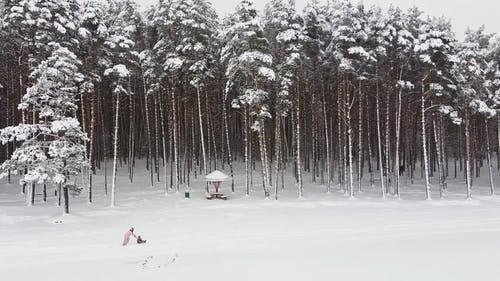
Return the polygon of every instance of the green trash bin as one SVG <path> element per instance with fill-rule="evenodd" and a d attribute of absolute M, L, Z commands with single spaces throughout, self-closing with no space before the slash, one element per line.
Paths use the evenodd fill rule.
<path fill-rule="evenodd" d="M 189 191 L 185 191 L 185 198 L 190 198 L 190 192 Z"/>

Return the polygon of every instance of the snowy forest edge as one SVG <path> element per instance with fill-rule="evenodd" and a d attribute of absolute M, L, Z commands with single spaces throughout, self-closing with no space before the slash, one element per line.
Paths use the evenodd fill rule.
<path fill-rule="evenodd" d="M 128 165 L 128 178 L 133 182 L 136 159 L 144 159 L 150 185 L 163 185 L 166 192 L 190 187 L 190 180 L 227 165 L 232 178 L 231 191 L 235 190 L 233 162 L 244 162 L 245 193 L 249 194 L 253 173 L 259 173 L 264 197 L 278 199 L 285 171 L 292 171 L 299 197 L 303 197 L 303 181 L 325 185 L 327 193 L 337 184 L 350 198 L 361 190 L 364 177 L 373 185 L 377 177 L 381 197 L 400 195 L 401 178 L 423 181 L 426 197 L 430 198 L 430 179 L 435 177 L 442 197 L 446 194 L 448 177 L 464 178 L 464 194 L 471 199 L 473 177 L 479 177 L 484 166 L 488 169 L 490 193 L 494 194 L 492 154 L 499 168 L 500 120 L 497 115 L 500 99 L 500 38 L 481 29 L 467 32 L 463 43 L 457 40 L 447 19 L 428 17 L 416 7 L 405 12 L 395 7 L 386 11 L 341 0 L 330 1 L 325 5 L 312 0 L 300 14 L 294 9 L 293 1 L 271 0 L 261 14 L 249 0 L 243 0 L 229 17 L 219 19 L 210 3 L 204 0 L 160 1 L 142 14 L 133 1 L 57 1 L 19 0 L 0 4 L 0 139 L 0 176 L 11 182 L 11 174 L 19 174 L 21 187 L 29 206 L 34 204 L 35 188 L 43 188 L 43 201 L 47 196 L 47 188 L 56 187 L 59 206 L 64 200 L 65 212 L 69 212 L 69 193 L 84 190 L 89 202 L 93 201 L 93 177 L 97 169 L 107 169 L 106 161 L 110 160 L 110 205 L 115 206 L 117 168 L 120 163 Z M 75 186 L 71 179 L 84 177 L 82 186 Z"/>

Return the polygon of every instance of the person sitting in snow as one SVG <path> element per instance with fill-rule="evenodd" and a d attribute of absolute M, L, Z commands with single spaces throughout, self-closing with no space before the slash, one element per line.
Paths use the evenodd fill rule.
<path fill-rule="evenodd" d="M 130 236 L 134 236 L 132 237 L 137 238 L 137 236 L 133 233 L 134 231 L 134 227 L 131 227 L 124 235 L 124 239 L 122 244 L 123 246 L 127 245 L 130 239 Z"/>
<path fill-rule="evenodd" d="M 146 243 L 146 240 L 143 240 L 139 234 L 137 237 L 137 244 L 141 244 Z"/>

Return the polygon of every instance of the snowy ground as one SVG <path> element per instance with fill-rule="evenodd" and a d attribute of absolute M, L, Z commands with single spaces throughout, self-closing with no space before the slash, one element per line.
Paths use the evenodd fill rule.
<path fill-rule="evenodd" d="M 203 184 L 194 183 L 190 199 L 183 199 L 183 193 L 165 195 L 161 184 L 148 188 L 146 172 L 135 176 L 139 183 L 129 184 L 125 176 L 118 180 L 117 208 L 109 208 L 109 196 L 105 197 L 101 188 L 96 191 L 95 203 L 88 205 L 84 196 L 72 199 L 71 215 L 61 216 L 62 210 L 55 207 L 55 198 L 50 198 L 48 203 L 37 202 L 34 207 L 25 207 L 25 198 L 17 184 L 6 185 L 4 178 L 0 183 L 0 280 L 29 280 L 123 280 L 322 280 L 396 280 L 400 281 L 445 280 L 500 280 L 500 198 L 487 196 L 487 186 L 478 182 L 473 200 L 465 200 L 463 184 L 453 181 L 446 199 L 424 200 L 423 187 L 418 185 L 404 187 L 401 201 L 393 198 L 379 199 L 378 189 L 368 187 L 354 199 L 348 199 L 338 190 L 326 195 L 324 186 L 307 184 L 304 191 L 305 197 L 298 201 L 294 184 L 288 184 L 279 201 L 265 200 L 261 188 L 256 186 L 250 197 L 244 197 L 242 177 L 237 178 L 237 192 L 226 201 L 209 201 L 204 199 Z M 121 246 L 122 235 L 131 226 L 135 226 L 136 232 L 149 241 L 143 245 Z M 95 186 L 102 186 L 102 177 L 97 177 Z M 229 189 L 226 183 L 222 191 Z"/>

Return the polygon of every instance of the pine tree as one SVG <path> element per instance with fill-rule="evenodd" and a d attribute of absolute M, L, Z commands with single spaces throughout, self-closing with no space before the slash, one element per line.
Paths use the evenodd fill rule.
<path fill-rule="evenodd" d="M 364 6 L 353 7 L 348 3 L 338 3 L 343 5 L 335 8 L 339 16 L 333 22 L 334 29 L 332 40 L 327 49 L 327 55 L 329 59 L 335 67 L 337 72 L 340 76 L 339 86 L 340 90 L 338 94 L 340 103 L 339 108 L 345 133 L 347 139 L 344 145 L 345 156 L 344 163 L 344 170 L 349 165 L 349 186 L 345 191 L 350 197 L 354 197 L 354 186 L 353 169 L 354 163 L 353 154 L 353 141 L 354 135 L 353 131 L 352 110 L 356 98 L 362 98 L 356 96 L 350 84 L 355 80 L 360 94 L 363 81 L 367 79 L 367 65 L 373 64 L 377 62 L 376 54 L 372 54 L 364 48 L 368 46 L 368 34 L 366 28 L 367 24 L 364 14 Z"/>
<path fill-rule="evenodd" d="M 420 84 L 421 118 L 421 127 L 423 158 L 426 192 L 426 198 L 431 200 L 430 191 L 429 166 L 427 140 L 427 122 L 426 113 L 430 110 L 435 109 L 434 105 L 428 105 L 428 100 L 432 100 L 432 104 L 436 103 L 435 99 L 442 99 L 449 95 L 453 88 L 449 70 L 453 64 L 453 51 L 455 43 L 450 28 L 449 24 L 444 18 L 430 18 L 420 26 L 418 38 L 414 48 L 415 53 L 419 60 L 419 65 L 421 76 Z M 440 182 L 441 188 L 441 195 L 443 191 L 442 182 Z"/>
<path fill-rule="evenodd" d="M 107 28 L 106 37 L 104 43 L 108 51 L 102 62 L 105 67 L 103 75 L 108 78 L 111 85 L 111 91 L 114 96 L 115 103 L 113 143 L 113 168 L 111 198 L 111 206 L 115 206 L 116 202 L 116 184 L 118 157 L 119 135 L 119 126 L 120 108 L 122 96 L 128 96 L 133 95 L 130 84 L 131 76 L 131 72 L 130 68 L 134 65 L 138 59 L 139 55 L 134 48 L 135 44 L 134 40 L 134 34 L 136 30 L 138 21 L 137 4 L 129 0 L 121 1 L 110 0 L 108 3 L 107 12 L 113 16 L 107 19 L 114 19 L 113 23 L 109 21 L 105 23 Z"/>
<path fill-rule="evenodd" d="M 412 78 L 409 74 L 411 73 L 411 65 L 412 51 L 414 47 L 413 43 L 415 39 L 409 30 L 409 21 L 405 14 L 398 8 L 391 7 L 388 11 L 387 29 L 389 32 L 387 36 L 387 40 L 390 46 L 388 52 L 390 57 L 392 57 L 392 64 L 397 65 L 396 81 L 397 95 L 396 120 L 396 137 L 395 158 L 396 172 L 395 170 L 396 181 L 394 190 L 396 197 L 400 198 L 400 170 L 402 166 L 401 161 L 401 134 L 403 94 L 404 94 L 413 90 L 414 86 Z"/>
<path fill-rule="evenodd" d="M 458 111 L 462 117 L 465 123 L 466 137 L 466 166 L 470 166 L 471 144 L 470 145 L 471 134 L 470 121 L 473 115 L 477 113 L 483 115 L 485 120 L 488 166 L 489 166 L 490 192 L 494 194 L 491 166 L 489 143 L 489 135 L 487 119 L 494 117 L 497 111 L 490 107 L 496 105 L 489 100 L 490 97 L 486 81 L 486 73 L 487 63 L 486 59 L 487 53 L 487 43 L 489 40 L 480 30 L 476 32 L 469 31 L 466 35 L 465 42 L 459 45 L 456 57 L 456 64 L 454 68 L 455 71 L 457 102 Z M 470 171 L 470 167 L 467 167 L 467 198 L 471 198 L 471 189 L 472 181 Z"/>
<path fill-rule="evenodd" d="M 487 63 L 486 76 L 487 74 L 487 86 L 489 90 L 490 94 L 490 99 L 496 105 L 500 104 L 500 37 L 494 35 L 490 40 L 488 48 Z M 497 167 L 500 168 L 500 115 L 497 114 Z"/>
<path fill-rule="evenodd" d="M 165 58 L 163 63 L 164 69 L 170 72 L 171 77 L 176 76 L 175 79 L 186 91 L 190 91 L 193 86 L 196 92 L 201 145 L 203 160 L 203 170 L 206 176 L 208 171 L 207 164 L 205 137 L 202 115 L 201 98 L 202 91 L 206 89 L 209 83 L 209 79 L 215 77 L 213 72 L 215 48 L 214 39 L 217 27 L 217 16 L 214 10 L 209 3 L 203 0 L 180 0 L 169 3 L 169 8 L 160 9 L 165 12 L 158 13 L 156 20 L 159 24 L 159 29 L 160 39 L 155 48 L 158 54 L 164 54 Z M 176 174 L 176 191 L 179 187 L 178 178 L 179 169 L 177 156 L 175 156 Z M 175 103 L 175 94 L 172 89 L 172 102 Z M 181 83 L 187 80 L 189 84 Z M 174 136 L 174 142 L 176 142 L 176 136 Z"/>
<path fill-rule="evenodd" d="M 82 82 L 83 78 L 78 68 L 81 64 L 74 53 L 56 43 L 52 43 L 49 47 L 53 48 L 52 55 L 44 61 L 32 72 L 31 77 L 35 79 L 35 84 L 29 88 L 19 104 L 19 110 L 31 110 L 39 121 L 31 124 L 22 124 L 2 129 L 0 135 L 2 143 L 18 141 L 22 142 L 21 146 L 16 149 L 10 159 L 4 162 L 0 167 L 3 177 L 8 170 L 14 171 L 24 169 L 28 171 L 21 179 L 21 184 L 27 184 L 32 187 L 34 183 L 44 184 L 49 181 L 62 186 L 64 192 L 65 206 L 65 213 L 69 213 L 69 201 L 67 181 L 69 176 L 80 174 L 82 167 L 86 166 L 85 148 L 83 142 L 87 139 L 86 134 L 82 131 L 79 121 L 74 117 L 77 107 L 78 84 Z M 29 198 L 32 198 L 34 190 L 31 188 Z M 33 201 L 28 201 L 31 206 Z"/>
<path fill-rule="evenodd" d="M 227 80 L 225 92 L 236 91 L 239 97 L 233 101 L 233 107 L 244 106 L 245 123 L 246 177 L 247 195 L 249 191 L 249 173 L 248 142 L 250 137 L 246 128 L 250 127 L 254 131 L 258 132 L 260 155 L 262 164 L 263 186 L 265 197 L 269 198 L 270 194 L 268 186 L 268 167 L 265 130 L 265 120 L 271 118 L 268 85 L 276 79 L 275 74 L 272 68 L 273 59 L 269 52 L 268 42 L 265 36 L 256 11 L 251 2 L 244 0 L 237 7 L 235 12 L 231 17 L 232 25 L 223 31 L 223 37 L 222 62 L 227 64 L 226 76 Z"/>
<path fill-rule="evenodd" d="M 332 171 L 332 156 L 330 144 L 331 140 L 330 133 L 333 128 L 330 128 L 327 101 L 327 87 L 324 80 L 331 79 L 330 75 L 324 71 L 327 67 L 322 67 L 325 60 L 325 52 L 326 42 L 331 42 L 331 31 L 326 19 L 328 10 L 321 6 L 318 1 L 311 1 L 305 7 L 303 13 L 303 34 L 304 38 L 302 54 L 305 57 L 303 70 L 304 76 L 306 81 L 310 81 L 310 86 L 312 94 L 318 93 L 318 100 L 320 99 L 321 103 L 322 119 L 324 129 L 323 134 L 324 143 L 325 141 L 326 159 L 323 161 L 326 162 L 327 178 L 327 193 L 331 193 Z"/>
<path fill-rule="evenodd" d="M 85 114 L 84 101 L 86 96 L 90 96 L 90 109 L 91 113 L 88 154 L 90 169 L 88 173 L 88 202 L 91 203 L 93 199 L 93 175 L 96 171 L 96 161 L 95 156 L 96 144 L 96 137 L 98 106 L 100 95 L 100 89 L 99 84 L 102 83 L 104 71 L 106 67 L 100 60 L 104 57 L 109 50 L 104 44 L 106 40 L 108 29 L 105 22 L 105 13 L 106 7 L 103 3 L 92 1 L 84 3 L 81 8 L 82 17 L 80 19 L 78 31 L 80 42 L 79 53 L 80 57 L 86 57 L 82 62 L 82 71 L 85 81 L 81 87 L 82 93 L 81 99 L 83 127 L 85 131 Z M 107 191 L 107 185 L 104 189 Z M 105 140 L 103 136 L 104 144 Z"/>
<path fill-rule="evenodd" d="M 274 195 L 276 200 L 278 197 L 278 183 L 280 166 L 282 166 L 281 159 L 282 149 L 281 132 L 282 120 L 288 116 L 293 107 L 293 101 L 292 94 L 299 95 L 300 91 L 295 91 L 299 79 L 298 75 L 301 65 L 303 59 L 301 53 L 305 37 L 302 32 L 302 20 L 296 12 L 293 1 L 286 2 L 282 0 L 275 0 L 268 3 L 265 12 L 264 24 L 268 39 L 270 43 L 270 47 L 274 55 L 274 69 L 276 69 L 275 117 L 275 177 L 274 184 L 275 190 Z M 300 177 L 298 180 L 300 186 L 302 181 Z M 270 185 L 272 182 L 271 176 L 269 177 Z"/>

